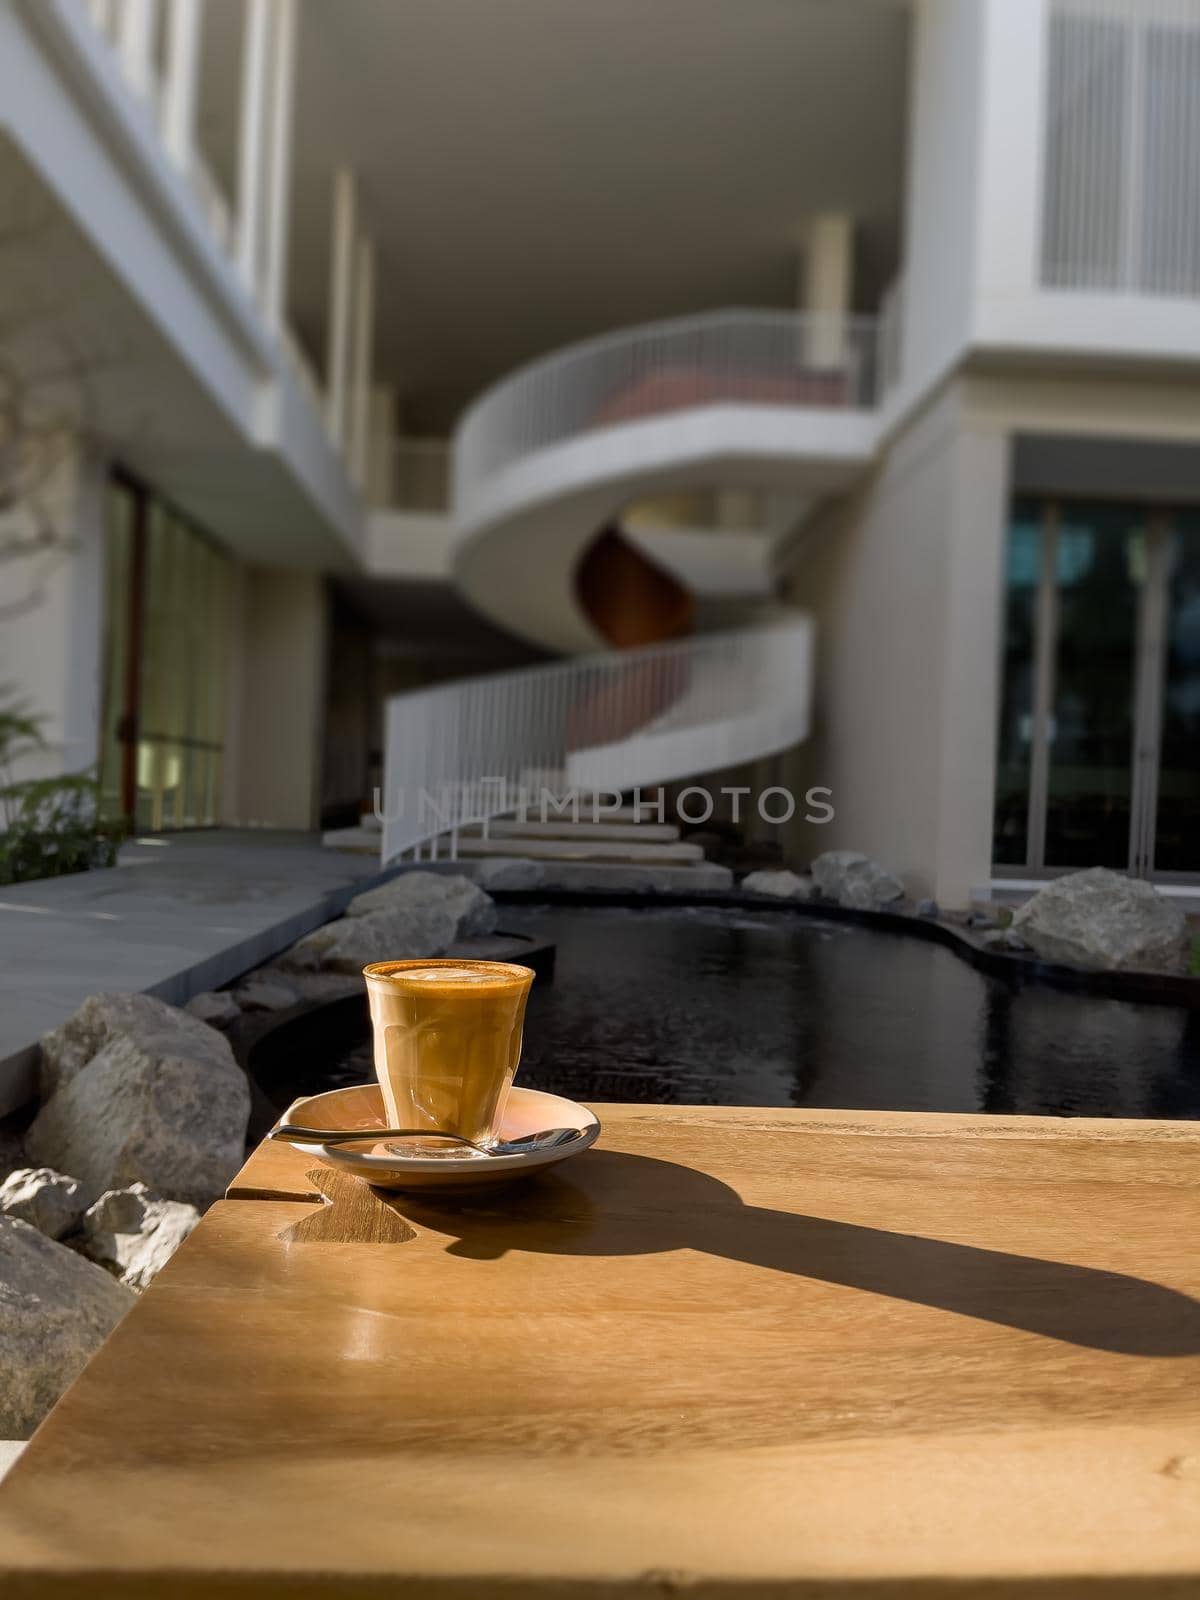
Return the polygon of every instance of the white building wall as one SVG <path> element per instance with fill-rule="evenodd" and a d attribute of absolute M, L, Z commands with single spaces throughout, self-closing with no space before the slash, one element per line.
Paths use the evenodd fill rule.
<path fill-rule="evenodd" d="M 974 219 L 977 236 L 974 257 L 975 333 L 981 341 L 1007 324 L 1015 309 L 1039 292 L 1039 251 L 1045 123 L 1045 74 L 1050 0 L 985 0 L 976 6 L 980 22 Z"/>
<path fill-rule="evenodd" d="M 799 863 L 829 848 L 864 849 L 898 871 L 914 894 L 931 893 L 948 905 L 965 904 L 970 889 L 990 877 L 995 732 L 1002 591 L 1002 561 L 1007 509 L 1007 433 L 1001 424 L 972 416 L 965 389 L 957 382 L 895 439 L 870 481 L 832 508 L 799 551 L 788 599 L 815 614 L 817 632 L 815 737 L 786 759 L 787 782 L 800 794 L 816 784 L 832 789 L 836 818 L 827 826 L 799 825 L 789 842 L 789 852 Z"/>
<path fill-rule="evenodd" d="M 1200 359 L 1200 298 L 1188 293 L 1156 293 L 1134 283 L 1108 288 L 1093 282 L 1042 284 L 1041 263 L 1051 20 L 1056 0 L 916 0 L 910 80 L 910 134 L 906 206 L 901 380 L 886 402 L 887 420 L 896 420 L 969 352 L 1020 352 L 1025 358 L 1187 363 Z M 1106 16 L 1135 32 L 1158 22 L 1190 30 L 1200 28 L 1200 11 L 1174 0 L 1075 0 L 1073 12 Z M 1099 203 L 1094 184 L 1076 183 L 1074 225 L 1086 238 Z M 1131 174 L 1113 170 L 1102 179 L 1107 205 L 1117 205 L 1116 192 L 1147 181 L 1140 169 Z M 1159 178 L 1177 182 L 1187 135 L 1185 118 Z M 1134 114 L 1116 102 L 1098 117 L 1092 141 L 1103 135 L 1110 120 Z M 1185 236 L 1190 194 L 1185 183 L 1175 209 L 1175 233 Z M 1178 118 L 1186 100 L 1176 83 Z"/>
<path fill-rule="evenodd" d="M 905 223 L 904 292 L 901 332 L 902 377 L 891 403 L 899 412 L 955 363 L 969 340 L 974 300 L 977 240 L 975 227 L 986 0 L 917 0 L 914 11 L 909 96 L 909 144 Z"/>
<path fill-rule="evenodd" d="M 241 659 L 235 670 L 240 683 L 240 713 L 236 730 L 236 811 L 225 820 L 242 825 L 306 829 L 316 827 L 322 746 L 327 620 L 325 586 L 319 574 L 247 567 L 241 576 Z"/>
<path fill-rule="evenodd" d="M 44 719 L 45 748 L 21 764 L 17 777 L 45 776 L 86 771 L 94 766 L 99 750 L 104 603 L 106 463 L 98 456 L 83 449 L 57 469 L 44 497 L 56 532 L 56 544 L 40 553 L 0 561 L 0 684 Z M 21 511 L 6 519 L 0 530 L 0 545 L 34 531 L 27 512 Z"/>

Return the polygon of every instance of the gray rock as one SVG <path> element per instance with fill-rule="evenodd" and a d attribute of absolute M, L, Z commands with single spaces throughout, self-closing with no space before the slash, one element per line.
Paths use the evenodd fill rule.
<path fill-rule="evenodd" d="M 136 1298 L 132 1292 L 102 1269 L 17 1218 L 0 1216 L 0 1435 L 10 1438 L 27 1438 Z"/>
<path fill-rule="evenodd" d="M 922 918 L 935 919 L 939 917 L 940 911 L 937 901 L 931 898 L 924 898 L 917 901 L 914 909 L 915 915 Z"/>
<path fill-rule="evenodd" d="M 335 920 L 305 936 L 280 958 L 277 965 L 284 969 L 360 974 L 364 965 L 383 960 L 439 956 L 457 937 L 457 916 L 448 904 L 408 906 Z"/>
<path fill-rule="evenodd" d="M 812 880 L 818 895 L 844 907 L 862 910 L 879 910 L 894 906 L 904 895 L 904 887 L 901 881 L 880 864 L 860 852 L 850 851 L 829 851 L 816 858 L 812 864 Z"/>
<path fill-rule="evenodd" d="M 828 851 L 817 857 L 812 863 L 810 869 L 815 891 L 822 898 L 834 902 L 838 901 L 848 870 L 853 866 L 867 862 L 868 858 L 861 852 L 843 851 Z"/>
<path fill-rule="evenodd" d="M 209 1026 L 220 1029 L 228 1026 L 238 1019 L 241 1013 L 239 1006 L 232 994 L 227 991 L 204 991 L 190 998 L 183 1009 Z"/>
<path fill-rule="evenodd" d="M 358 917 L 399 910 L 415 910 L 443 906 L 456 917 L 456 939 L 490 934 L 497 925 L 496 907 L 484 889 L 464 875 L 413 871 L 403 873 L 385 883 L 353 897 L 346 910 L 347 917 Z"/>
<path fill-rule="evenodd" d="M 1091 970 L 1149 970 L 1178 973 L 1186 969 L 1186 921 L 1181 908 L 1143 880 L 1133 879 L 1105 868 L 1092 868 L 1056 879 L 1044 887 L 1014 914 L 1012 929 L 1041 959 Z"/>
<path fill-rule="evenodd" d="M 112 1032 L 113 1007 L 106 1012 L 109 1023 L 102 1045 L 84 1066 L 73 1061 L 71 1074 L 41 1108 L 26 1136 L 26 1148 L 33 1161 L 67 1171 L 79 1179 L 88 1198 L 141 1180 L 163 1197 L 205 1206 L 220 1196 L 242 1162 L 250 1102 L 248 1085 L 224 1036 L 192 1016 L 145 996 L 134 996 L 150 1006 L 132 1008 L 119 1015 L 130 1031 Z M 99 1011 L 96 1001 L 112 1002 L 115 996 L 94 997 L 57 1033 L 85 1033 L 78 1016 Z"/>
<path fill-rule="evenodd" d="M 299 997 L 295 989 L 278 980 L 261 977 L 252 977 L 233 991 L 237 1006 L 243 1011 L 279 1011 L 287 1009 L 296 1004 Z"/>
<path fill-rule="evenodd" d="M 471 863 L 468 869 L 473 880 L 486 890 L 492 891 L 536 889 L 544 885 L 545 871 L 543 863 L 529 858 L 511 857 L 489 857 L 479 859 Z"/>
<path fill-rule="evenodd" d="M 130 1288 L 139 1291 L 147 1287 L 201 1219 L 199 1211 L 194 1206 L 155 1197 L 140 1182 L 125 1189 L 107 1191 L 83 1216 L 80 1249 L 94 1261 L 110 1269 Z"/>
<path fill-rule="evenodd" d="M 211 1048 L 211 1029 L 198 1018 L 181 1011 L 154 996 L 138 993 L 99 993 L 88 997 L 68 1021 L 43 1036 L 40 1043 L 39 1096 L 44 1103 L 88 1065 L 110 1039 L 134 1034 L 148 1040 L 164 1032 L 176 1044 L 190 1038 L 202 1058 Z"/>
<path fill-rule="evenodd" d="M 351 994 L 363 994 L 362 972 L 347 973 L 319 971 L 300 971 L 293 969 L 279 975 L 294 994 L 296 1001 L 325 1001 L 342 998 Z M 260 977 L 275 982 L 275 968 L 263 968 Z"/>
<path fill-rule="evenodd" d="M 48 1167 L 17 1169 L 0 1186 L 0 1213 L 15 1217 L 30 1224 L 51 1239 L 60 1239 L 78 1225 L 87 1203 L 78 1180 Z"/>
<path fill-rule="evenodd" d="M 740 887 L 745 892 L 803 901 L 810 899 L 813 891 L 812 878 L 798 875 L 788 870 L 759 870 L 750 873 L 741 880 Z"/>

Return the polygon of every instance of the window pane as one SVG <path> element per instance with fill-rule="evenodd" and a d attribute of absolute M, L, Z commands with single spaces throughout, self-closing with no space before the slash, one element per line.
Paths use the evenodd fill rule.
<path fill-rule="evenodd" d="M 219 818 L 219 796 L 212 775 L 223 745 L 226 678 L 225 632 L 231 584 L 231 562 L 175 514 L 155 505 L 149 522 L 139 744 L 138 825 L 155 829 L 212 825 Z"/>
<path fill-rule="evenodd" d="M 1034 703 L 1036 611 L 1043 536 L 1039 508 L 1020 502 L 1014 507 L 1007 548 L 1005 616 L 1001 701 L 998 744 L 993 859 L 997 864 L 1022 865 L 1028 861 L 1028 813 Z"/>
<path fill-rule="evenodd" d="M 133 533 L 134 497 L 126 487 L 114 484 L 110 487 L 107 506 L 106 547 L 106 597 L 102 671 L 103 697 L 99 771 L 102 815 L 116 818 L 124 815 L 122 784 L 124 745 L 119 736 L 125 719 L 135 709 L 127 703 L 129 659 L 131 648 L 131 602 L 133 571 Z"/>
<path fill-rule="evenodd" d="M 1134 511 L 1116 506 L 1064 505 L 1058 530 L 1057 571 L 1059 618 L 1054 709 L 1050 755 L 1045 857 L 1047 866 L 1107 866 L 1124 870 L 1129 862 L 1134 673 L 1139 591 L 1145 575 L 1145 541 Z"/>
<path fill-rule="evenodd" d="M 1200 513 L 1179 518 L 1173 531 L 1166 636 L 1166 671 L 1163 703 L 1155 869 L 1166 872 L 1200 872 Z"/>

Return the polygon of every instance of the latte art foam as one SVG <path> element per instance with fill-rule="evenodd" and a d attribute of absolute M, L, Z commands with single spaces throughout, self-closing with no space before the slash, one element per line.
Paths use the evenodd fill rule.
<path fill-rule="evenodd" d="M 396 981 L 405 985 L 430 983 L 451 986 L 463 984 L 496 986 L 495 975 L 480 971 L 477 967 L 448 965 L 446 966 L 413 968 L 398 976 Z"/>

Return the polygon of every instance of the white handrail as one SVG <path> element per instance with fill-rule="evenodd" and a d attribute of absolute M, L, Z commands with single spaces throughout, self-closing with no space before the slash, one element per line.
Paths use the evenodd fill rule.
<path fill-rule="evenodd" d="M 456 514 L 469 516 L 487 481 L 508 465 L 540 449 L 599 428 L 714 404 L 836 408 L 870 408 L 876 396 L 876 319 L 737 308 L 622 330 L 563 349 L 518 370 L 487 390 L 467 411 L 455 434 L 454 505 Z"/>
<path fill-rule="evenodd" d="M 587 657 L 447 684 L 390 698 L 386 708 L 384 785 L 377 807 L 382 823 L 382 859 L 386 862 L 469 825 L 528 806 L 536 812 L 543 794 L 560 803 L 573 793 L 618 793 L 715 771 L 785 749 L 807 735 L 811 692 L 811 624 L 799 613 L 794 618 L 750 629 L 694 636 L 664 645 Z"/>

